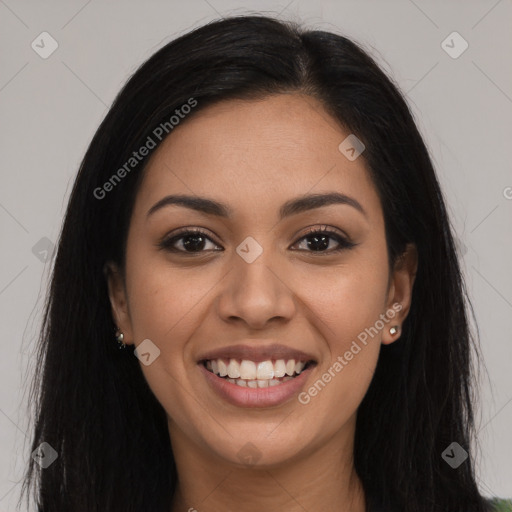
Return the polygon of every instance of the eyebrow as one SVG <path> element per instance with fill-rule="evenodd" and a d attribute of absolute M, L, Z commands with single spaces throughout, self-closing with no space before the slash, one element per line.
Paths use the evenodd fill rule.
<path fill-rule="evenodd" d="M 333 192 L 322 194 L 312 194 L 292 199 L 284 203 L 280 209 L 279 214 L 280 220 L 293 215 L 313 209 L 335 204 L 342 204 L 351 206 L 367 217 L 367 213 L 359 202 L 355 199 L 342 193 Z M 147 214 L 148 217 L 160 209 L 170 205 L 177 205 L 191 209 L 208 215 L 212 215 L 224 218 L 232 218 L 233 214 L 232 208 L 224 203 L 204 197 L 184 195 L 168 195 L 160 200 L 150 208 Z"/>

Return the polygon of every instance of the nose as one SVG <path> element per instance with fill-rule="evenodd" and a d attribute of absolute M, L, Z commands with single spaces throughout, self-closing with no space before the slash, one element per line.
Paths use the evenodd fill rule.
<path fill-rule="evenodd" d="M 283 322 L 289 321 L 296 312 L 296 302 L 292 288 L 296 283 L 289 283 L 292 279 L 274 265 L 270 265 L 270 257 L 263 257 L 265 252 L 250 264 L 236 254 L 234 264 L 230 272 L 226 276 L 217 301 L 218 313 L 224 321 L 229 322 L 237 321 L 246 323 L 251 329 L 264 329 L 270 321 L 279 319 Z"/>

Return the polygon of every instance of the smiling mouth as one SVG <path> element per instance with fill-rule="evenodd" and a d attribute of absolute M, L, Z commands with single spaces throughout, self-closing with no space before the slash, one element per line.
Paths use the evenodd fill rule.
<path fill-rule="evenodd" d="M 230 359 L 220 359 L 204 360 L 200 362 L 206 369 L 218 377 L 226 380 L 230 383 L 241 387 L 256 388 L 266 388 L 280 385 L 295 378 L 305 370 L 316 365 L 316 361 L 296 361 L 293 359 L 287 359 L 269 360 L 258 362 L 248 360 Z"/>

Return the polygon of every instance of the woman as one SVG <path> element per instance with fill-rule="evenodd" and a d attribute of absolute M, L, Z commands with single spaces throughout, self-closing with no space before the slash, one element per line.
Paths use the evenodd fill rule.
<path fill-rule="evenodd" d="M 59 243 L 40 346 L 41 365 L 33 389 L 37 418 L 25 488 L 37 483 L 36 499 L 38 511 L 182 511 L 255 510 L 419 511 L 481 512 L 493 508 L 478 492 L 470 443 L 473 430 L 471 354 L 475 346 L 466 314 L 466 296 L 444 200 L 426 148 L 406 104 L 396 87 L 363 50 L 346 38 L 331 33 L 307 30 L 263 16 L 233 17 L 208 24 L 169 43 L 144 63 L 123 88 L 89 146 L 73 188 Z"/>

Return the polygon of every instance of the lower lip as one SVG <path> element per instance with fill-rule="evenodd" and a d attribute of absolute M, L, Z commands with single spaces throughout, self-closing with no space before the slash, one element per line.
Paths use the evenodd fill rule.
<path fill-rule="evenodd" d="M 225 379 L 218 376 L 206 369 L 202 363 L 199 363 L 200 370 L 203 372 L 207 381 L 216 393 L 230 403 L 236 406 L 249 408 L 268 407 L 282 405 L 298 394 L 308 378 L 315 365 L 311 366 L 304 370 L 296 377 L 292 379 L 275 386 L 264 388 L 254 388 L 242 387 L 229 382 Z"/>

